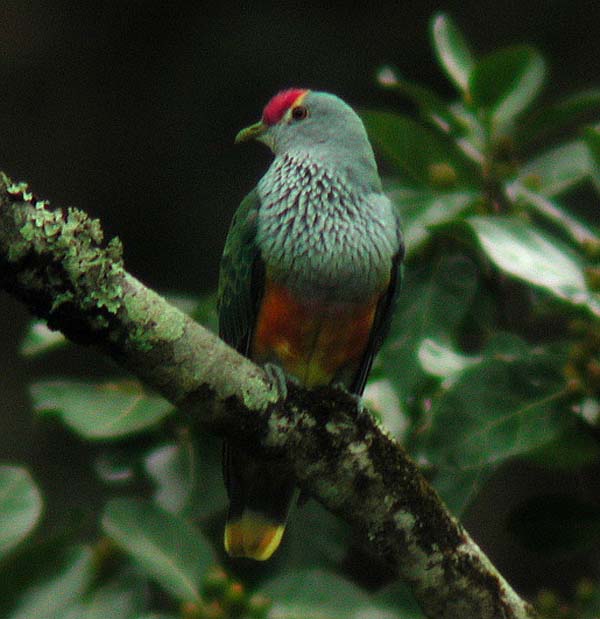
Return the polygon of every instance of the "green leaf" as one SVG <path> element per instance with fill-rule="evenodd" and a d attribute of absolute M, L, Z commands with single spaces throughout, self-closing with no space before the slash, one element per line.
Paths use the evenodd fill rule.
<path fill-rule="evenodd" d="M 104 511 L 101 522 L 102 529 L 149 576 L 180 601 L 199 601 L 201 578 L 213 560 L 210 550 L 198 531 L 186 521 L 163 510 L 151 503 L 127 499 L 116 499 L 109 502 Z"/>
<path fill-rule="evenodd" d="M 380 67 L 377 73 L 377 82 L 387 89 L 395 91 L 413 102 L 417 107 L 423 119 L 432 124 L 443 133 L 449 133 L 459 130 L 459 125 L 450 113 L 447 104 L 435 92 L 419 84 L 406 79 L 399 72 L 396 68 L 387 65 Z"/>
<path fill-rule="evenodd" d="M 39 521 L 42 513 L 43 503 L 41 495 L 35 483 L 25 468 L 2 465 L 0 469 L 0 559 L 4 557 L 32 532 Z"/>
<path fill-rule="evenodd" d="M 586 128 L 584 135 L 585 142 L 588 148 L 593 161 L 592 178 L 597 193 L 600 194 L 600 126 L 590 127 Z"/>
<path fill-rule="evenodd" d="M 592 119 L 591 115 L 600 115 L 600 88 L 593 88 L 588 90 L 572 94 L 565 97 L 553 104 L 533 110 L 528 117 L 524 119 L 519 134 L 518 143 L 526 143 L 560 133 L 562 131 L 587 118 Z"/>
<path fill-rule="evenodd" d="M 404 238 L 409 255 L 426 242 L 431 236 L 433 227 L 450 222 L 458 218 L 473 205 L 478 198 L 479 194 L 475 192 L 464 192 L 440 193 L 425 191 L 398 190 L 389 192 L 390 197 L 398 208 L 401 215 Z"/>
<path fill-rule="evenodd" d="M 92 550 L 88 547 L 72 547 L 58 554 L 58 560 L 54 557 L 54 565 L 42 576 L 31 580 L 31 585 L 20 594 L 8 619 L 53 619 L 62 618 L 69 607 L 80 600 L 96 576 L 96 566 Z M 36 567 L 39 562 L 39 556 L 31 564 Z M 28 578 L 31 578 L 32 566 L 29 566 Z"/>
<path fill-rule="evenodd" d="M 516 337 L 501 334 L 491 341 L 480 363 L 472 366 L 461 372 L 451 385 L 436 394 L 432 401 L 427 433 L 419 433 L 414 450 L 422 460 L 431 464 L 436 472 L 433 484 L 453 513 L 462 513 L 492 474 L 501 464 L 514 457 L 528 457 L 546 448 L 572 428 L 574 421 L 567 403 L 562 372 L 566 355 L 554 350 L 530 347 Z"/>
<path fill-rule="evenodd" d="M 460 125 L 460 137 L 456 137 L 455 140 L 457 146 L 467 159 L 475 164 L 479 174 L 481 177 L 483 168 L 487 165 L 487 159 L 485 153 L 488 148 L 488 138 L 486 128 L 476 111 L 462 102 L 453 102 L 449 107 L 450 114 L 456 124 Z"/>
<path fill-rule="evenodd" d="M 479 179 L 474 166 L 462 153 L 451 140 L 423 126 L 406 116 L 389 112 L 367 111 L 362 113 L 362 117 L 373 144 L 392 165 L 409 181 L 418 186 L 439 186 L 437 170 L 446 170 L 448 178 L 452 177 L 453 185 L 458 187 L 479 185 Z"/>
<path fill-rule="evenodd" d="M 173 406 L 160 396 L 147 392 L 138 380 L 121 379 L 104 383 L 69 380 L 39 381 L 31 385 L 30 390 L 35 411 L 40 414 L 50 413 L 58 415 L 62 421 L 80 435 L 88 439 L 117 439 L 154 428 L 173 411 Z"/>
<path fill-rule="evenodd" d="M 597 542 L 600 531 L 600 508 L 595 504 L 572 496 L 559 494 L 550 494 L 529 499 L 509 517 L 508 528 L 519 540 L 523 546 L 537 553 L 565 556 L 587 551 Z"/>
<path fill-rule="evenodd" d="M 464 370 L 480 362 L 481 356 L 469 356 L 458 353 L 448 345 L 438 340 L 430 338 L 425 338 L 421 343 L 418 350 L 418 358 L 421 365 L 424 370 L 431 375 L 446 379 L 454 377 Z"/>
<path fill-rule="evenodd" d="M 577 619 L 597 619 L 600 615 L 600 590 L 595 583 L 590 579 L 584 578 L 579 583 L 575 594 L 577 597 Z"/>
<path fill-rule="evenodd" d="M 82 599 L 73 604 L 63 616 L 62 619 L 132 619 L 144 610 L 144 587 L 140 580 L 129 574 L 116 576 L 108 583 L 91 592 Z"/>
<path fill-rule="evenodd" d="M 447 14 L 437 13 L 431 23 L 431 33 L 433 45 L 438 61 L 448 76 L 463 94 L 467 91 L 470 76 L 475 64 L 473 55 L 464 37 L 452 19 Z"/>
<path fill-rule="evenodd" d="M 144 460 L 144 465 L 148 475 L 156 485 L 154 501 L 166 511 L 176 514 L 183 513 L 189 503 L 196 480 L 197 464 L 193 447 L 189 440 L 180 445 L 170 444 L 161 446 L 149 453 Z"/>
<path fill-rule="evenodd" d="M 494 52 L 481 60 L 470 74 L 469 87 L 474 106 L 485 109 L 489 114 L 494 133 L 501 133 L 523 112 L 530 106 L 540 91 L 544 82 L 546 69 L 544 60 L 538 51 L 528 46 L 517 46 Z"/>
<path fill-rule="evenodd" d="M 457 467 L 451 463 L 443 464 L 438 463 L 435 467 L 435 476 L 432 482 L 435 488 L 452 514 L 460 517 L 477 496 L 496 468 L 493 464 L 484 464 L 472 467 Z"/>
<path fill-rule="evenodd" d="M 464 370 L 450 388 L 439 395 L 433 402 L 431 412 L 431 429 L 426 438 L 427 458 L 435 464 L 451 465 L 461 469 L 474 469 L 491 464 L 496 465 L 511 457 L 528 453 L 552 441 L 571 424 L 572 418 L 565 401 L 566 394 L 562 369 L 566 359 L 566 354 L 529 346 L 514 336 L 500 335 L 491 341 L 481 362 Z"/>
<path fill-rule="evenodd" d="M 591 177 L 593 163 L 588 150 L 583 140 L 573 140 L 573 141 L 554 147 L 529 161 L 521 169 L 519 178 L 525 186 L 532 186 L 541 194 L 548 197 L 556 196 L 565 193 Z"/>
<path fill-rule="evenodd" d="M 512 200 L 518 201 L 528 207 L 534 212 L 549 221 L 563 229 L 577 244 L 584 246 L 591 244 L 596 245 L 600 243 L 600 239 L 596 233 L 589 227 L 576 219 L 566 212 L 555 202 L 533 191 L 527 189 L 518 183 L 514 183 L 508 189 L 508 193 Z"/>
<path fill-rule="evenodd" d="M 382 426 L 392 435 L 398 440 L 402 442 L 405 434 L 409 429 L 409 419 L 404 415 L 397 392 L 391 380 L 382 376 L 378 377 L 379 372 L 375 369 L 371 373 L 362 397 L 363 401 L 368 409 Z"/>
<path fill-rule="evenodd" d="M 584 135 L 585 142 L 594 161 L 597 166 L 600 166 L 600 127 L 596 126 L 597 127 L 590 127 L 586 128 Z"/>
<path fill-rule="evenodd" d="M 467 314 L 476 292 L 478 283 L 478 275 L 474 263 L 461 255 L 447 255 L 435 262 L 430 262 L 420 269 L 415 267 L 408 269 L 389 336 L 382 352 L 381 357 L 387 378 L 391 380 L 398 393 L 403 412 L 418 394 L 426 377 L 418 360 L 417 353 L 422 341 L 427 338 L 436 338 L 444 340 L 451 340 Z"/>
<path fill-rule="evenodd" d="M 58 331 L 54 331 L 48 328 L 46 322 L 41 320 L 35 320 L 30 323 L 29 327 L 21 344 L 20 352 L 23 356 L 30 357 L 55 349 L 69 342 L 62 333 Z"/>
<path fill-rule="evenodd" d="M 297 570 L 306 568 L 323 567 L 342 564 L 351 541 L 351 531 L 349 526 L 339 518 L 331 514 L 315 501 L 309 501 L 305 506 L 292 512 L 289 529 L 284 540 L 285 550 L 293 564 L 290 569 Z"/>
<path fill-rule="evenodd" d="M 576 471 L 585 466 L 589 466 L 600 459 L 600 446 L 590 430 L 581 423 L 575 423 L 574 419 L 572 424 L 563 431 L 553 440 L 527 455 L 527 459 L 551 470 L 568 471 Z"/>
<path fill-rule="evenodd" d="M 136 482 L 138 475 L 138 454 L 136 449 L 124 449 L 117 447 L 113 449 L 106 448 L 99 452 L 93 461 L 94 470 L 99 480 L 104 484 L 108 486 L 119 487 L 125 487 Z"/>
<path fill-rule="evenodd" d="M 588 396 L 583 398 L 581 402 L 573 408 L 573 412 L 591 429 L 598 427 L 600 420 L 600 401 L 596 398 L 592 396 Z"/>
<path fill-rule="evenodd" d="M 506 273 L 544 289 L 556 296 L 573 304 L 585 307 L 596 315 L 600 315 L 600 301 L 595 294 L 588 290 L 584 275 L 582 260 L 564 244 L 547 234 L 535 229 L 528 223 L 515 217 L 483 216 L 474 216 L 465 220 L 473 230 L 482 248 L 495 265 Z"/>
<path fill-rule="evenodd" d="M 270 616 L 274 619 L 355 619 L 373 616 L 379 619 L 397 619 L 397 612 L 383 604 L 377 605 L 372 597 L 356 585 L 329 571 L 321 570 L 286 570 L 263 587 L 263 591 L 274 599 L 274 603 Z M 406 614 L 406 619 L 416 618 L 422 615 Z"/>
<path fill-rule="evenodd" d="M 426 619 L 424 615 L 406 584 L 397 581 L 392 584 L 385 587 L 375 593 L 371 598 L 373 608 L 386 608 L 394 612 L 395 619 Z M 375 611 L 360 617 L 364 619 L 378 619 L 380 615 Z"/>

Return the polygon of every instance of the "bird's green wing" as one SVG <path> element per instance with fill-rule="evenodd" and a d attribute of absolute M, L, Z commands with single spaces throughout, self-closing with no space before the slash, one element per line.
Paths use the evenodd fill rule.
<path fill-rule="evenodd" d="M 233 218 L 226 241 L 220 267 L 218 294 L 219 334 L 222 339 L 241 353 L 247 355 L 248 353 L 259 304 L 263 289 L 264 271 L 256 242 L 256 232 L 260 200 L 255 189 L 242 200 Z"/>
<path fill-rule="evenodd" d="M 295 479 L 279 460 L 274 468 L 273 461 L 263 462 L 248 454 L 241 446 L 224 441 L 223 454 L 223 471 L 230 504 L 224 538 L 226 551 L 232 556 L 241 556 L 263 560 L 268 558 L 276 548 L 283 533 L 288 510 L 294 496 Z M 264 268 L 256 242 L 257 219 L 260 202 L 256 191 L 252 191 L 242 202 L 233 218 L 226 242 L 221 263 L 218 294 L 219 336 L 245 356 L 249 354 L 253 331 L 264 288 Z"/>
<path fill-rule="evenodd" d="M 374 358 L 388 334 L 402 284 L 403 270 L 403 261 L 405 249 L 400 227 L 400 223 L 397 218 L 398 234 L 398 250 L 392 261 L 389 286 L 382 296 L 378 304 L 369 341 L 358 372 L 350 390 L 358 395 L 362 395 Z"/>

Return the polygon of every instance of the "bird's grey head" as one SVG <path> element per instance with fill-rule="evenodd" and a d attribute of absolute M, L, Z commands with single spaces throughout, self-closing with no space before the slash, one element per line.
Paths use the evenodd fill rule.
<path fill-rule="evenodd" d="M 377 174 L 373 152 L 362 121 L 350 106 L 336 96 L 328 93 L 295 88 L 282 91 L 275 95 L 265 107 L 260 121 L 241 131 L 235 141 L 239 142 L 255 139 L 264 143 L 277 155 L 283 155 L 287 153 L 305 153 L 322 158 L 335 165 L 338 163 L 362 168 L 368 175 Z"/>

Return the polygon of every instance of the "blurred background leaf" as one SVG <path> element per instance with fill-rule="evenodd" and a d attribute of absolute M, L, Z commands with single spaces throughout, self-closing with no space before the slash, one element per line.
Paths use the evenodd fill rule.
<path fill-rule="evenodd" d="M 471 71 L 468 85 L 473 105 L 488 114 L 493 134 L 502 133 L 528 108 L 539 94 L 543 84 L 546 72 L 545 62 L 538 51 L 528 46 L 517 46 L 493 52 L 482 58 Z"/>
<path fill-rule="evenodd" d="M 462 33 L 448 14 L 440 13 L 433 17 L 431 24 L 432 39 L 434 48 L 438 61 L 448 76 L 463 93 L 467 91 L 471 73 L 476 63 L 472 52 Z"/>
<path fill-rule="evenodd" d="M 39 547 L 34 556 L 28 556 L 26 561 L 17 565 L 3 581 L 6 589 L 0 598 L 4 604 L 14 601 L 10 614 L 7 608 L 3 609 L 9 619 L 29 619 L 33 617 L 41 619 L 53 619 L 64 616 L 70 607 L 80 601 L 96 576 L 92 549 L 85 546 L 74 546 L 61 549 L 51 548 L 52 552 L 45 554 L 47 547 Z"/>
<path fill-rule="evenodd" d="M 39 521 L 42 513 L 43 505 L 43 500 L 39 490 L 27 470 L 20 467 L 0 465 L 0 560 L 12 550 L 26 537 L 30 534 Z"/>
<path fill-rule="evenodd" d="M 205 542 L 197 530 L 184 520 L 148 503 L 127 499 L 115 499 L 107 504 L 101 522 L 104 532 L 149 576 L 182 602 L 193 601 L 200 602 L 200 589 L 202 578 L 212 560 L 212 556 Z"/>
<path fill-rule="evenodd" d="M 98 383 L 61 380 L 37 382 L 31 385 L 31 393 L 35 411 L 41 414 L 52 414 L 60 416 L 63 422 L 84 438 L 91 439 L 115 439 L 155 427 L 173 411 L 172 405 L 160 396 L 148 392 L 139 381 L 131 379 L 118 379 L 113 381 Z"/>

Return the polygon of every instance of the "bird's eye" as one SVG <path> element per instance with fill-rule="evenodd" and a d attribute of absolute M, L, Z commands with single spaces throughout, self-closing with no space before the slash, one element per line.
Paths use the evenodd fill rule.
<path fill-rule="evenodd" d="M 308 117 L 308 108 L 302 105 L 298 105 L 292 109 L 291 114 L 293 120 L 297 121 L 302 120 Z"/>

